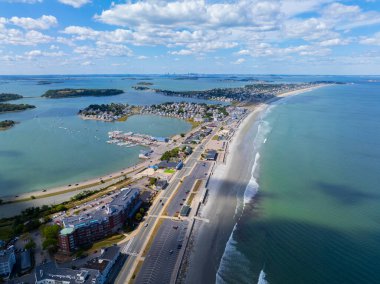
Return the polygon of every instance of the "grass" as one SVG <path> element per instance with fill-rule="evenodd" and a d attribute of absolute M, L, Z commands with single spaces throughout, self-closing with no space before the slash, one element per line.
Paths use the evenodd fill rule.
<path fill-rule="evenodd" d="M 213 136 L 212 140 L 218 140 L 220 138 L 218 137 L 220 136 L 216 135 L 214 136 Z"/>
<path fill-rule="evenodd" d="M 172 174 L 176 172 L 175 171 L 174 169 L 167 169 L 163 171 L 165 172 L 164 173 Z"/>
<path fill-rule="evenodd" d="M 187 119 L 186 121 L 190 123 L 192 125 L 192 129 L 194 129 L 203 124 L 201 123 L 203 122 L 196 122 L 192 119 Z"/>
<path fill-rule="evenodd" d="M 2 240 L 6 241 L 10 239 L 12 235 L 13 230 L 12 229 L 12 225 L 3 225 L 5 226 L 0 226 L 0 240 Z"/>
<path fill-rule="evenodd" d="M 186 204 L 189 206 L 190 206 L 196 194 L 197 193 L 192 192 L 194 193 L 191 193 L 188 199 Z"/>
<path fill-rule="evenodd" d="M 95 242 L 92 246 L 87 252 L 89 253 L 93 253 L 96 250 L 98 250 L 104 247 L 108 247 L 119 242 L 125 238 L 126 237 L 122 234 L 117 234 L 109 237 L 98 242 Z"/>
<path fill-rule="evenodd" d="M 193 189 L 193 192 L 197 192 L 198 191 L 200 186 L 202 182 L 202 180 L 197 180 Z"/>
<path fill-rule="evenodd" d="M 158 231 L 158 230 L 162 224 L 164 220 L 163 218 L 160 218 L 157 222 L 155 226 L 148 242 L 145 248 L 144 249 L 142 256 L 145 257 L 147 253 L 152 245 L 154 239 Z"/>

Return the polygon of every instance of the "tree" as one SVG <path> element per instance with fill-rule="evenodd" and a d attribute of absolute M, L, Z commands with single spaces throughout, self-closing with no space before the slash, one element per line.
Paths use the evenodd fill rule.
<path fill-rule="evenodd" d="M 137 221 L 140 221 L 142 218 L 142 214 L 141 213 L 137 213 L 135 217 Z"/>
<path fill-rule="evenodd" d="M 149 180 L 149 185 L 151 185 L 151 186 L 155 184 L 157 180 L 157 178 L 151 177 Z"/>
<path fill-rule="evenodd" d="M 145 209 L 144 208 L 140 208 L 140 210 L 139 210 L 141 214 L 144 214 L 145 213 Z"/>
<path fill-rule="evenodd" d="M 181 137 L 185 137 L 185 134 L 183 133 L 180 134 Z"/>
<path fill-rule="evenodd" d="M 36 246 L 36 244 L 32 239 L 30 240 L 29 241 L 25 246 L 24 248 L 27 250 L 32 249 L 34 249 Z"/>

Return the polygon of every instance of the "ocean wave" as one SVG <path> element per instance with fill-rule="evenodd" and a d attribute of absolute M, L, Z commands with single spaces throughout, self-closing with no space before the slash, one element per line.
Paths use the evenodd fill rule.
<path fill-rule="evenodd" d="M 240 212 L 240 216 L 235 224 L 225 248 L 216 277 L 216 283 L 221 284 L 228 283 L 228 277 L 234 270 L 234 266 L 238 264 L 238 267 L 248 267 L 249 261 L 237 248 L 238 244 L 234 237 L 235 232 L 246 205 L 253 200 L 259 189 L 259 185 L 257 179 L 260 157 L 259 151 L 261 147 L 267 140 L 267 138 L 271 131 L 271 127 L 269 122 L 262 119 L 268 114 L 267 110 L 261 117 L 257 128 L 257 132 L 253 142 L 253 153 L 255 153 L 254 160 L 251 171 L 251 177 L 245 189 L 242 199 L 238 200 L 235 212 L 235 218 L 238 212 Z M 248 278 L 246 282 L 247 283 L 251 282 Z M 248 277 L 247 273 L 246 277 Z"/>

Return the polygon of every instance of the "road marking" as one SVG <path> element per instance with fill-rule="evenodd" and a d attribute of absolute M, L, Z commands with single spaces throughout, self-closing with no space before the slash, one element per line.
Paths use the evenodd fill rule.
<path fill-rule="evenodd" d="M 210 221 L 209 219 L 196 216 L 194 216 L 195 221 L 196 220 L 203 221 L 207 223 L 211 222 Z"/>
<path fill-rule="evenodd" d="M 134 240 L 135 237 L 132 237 L 127 244 L 123 247 L 122 251 L 124 254 L 128 254 L 128 251 L 131 245 L 133 240 Z"/>

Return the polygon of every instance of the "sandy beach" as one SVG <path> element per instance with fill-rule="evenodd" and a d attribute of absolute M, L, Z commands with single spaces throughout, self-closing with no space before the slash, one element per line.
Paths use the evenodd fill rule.
<path fill-rule="evenodd" d="M 242 196 L 251 177 L 251 171 L 254 163 L 253 142 L 256 135 L 260 116 L 272 102 L 279 99 L 275 98 L 270 101 L 255 106 L 251 108 L 251 112 L 240 125 L 231 141 L 228 152 L 227 160 L 225 164 L 218 164 L 215 169 L 212 175 L 208 186 L 209 194 L 206 204 L 201 210 L 201 217 L 209 219 L 210 223 L 204 222 L 196 222 L 189 246 L 185 258 L 187 265 L 182 269 L 186 276 L 184 283 L 215 283 L 217 271 L 227 243 L 239 216 L 235 216 L 237 203 L 237 196 Z M 284 93 L 278 96 L 280 98 L 288 97 L 313 90 L 321 86 Z"/>

